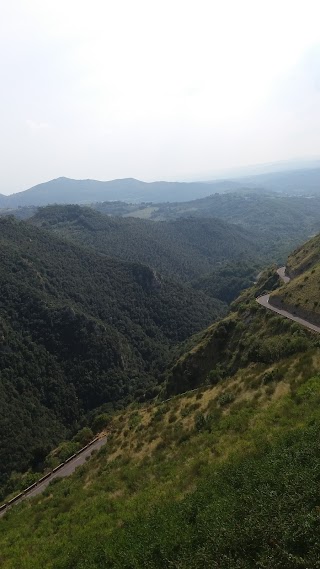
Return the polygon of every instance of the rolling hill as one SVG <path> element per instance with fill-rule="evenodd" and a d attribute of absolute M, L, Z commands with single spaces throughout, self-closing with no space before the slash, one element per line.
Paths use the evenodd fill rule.
<path fill-rule="evenodd" d="M 211 272 L 227 260 L 248 263 L 250 259 L 258 258 L 260 253 L 255 234 L 238 226 L 232 225 L 218 219 L 180 219 L 173 221 L 156 223 L 152 221 L 130 218 L 122 218 L 103 215 L 91 209 L 78 206 L 50 206 L 39 209 L 29 223 L 49 230 L 73 242 L 92 248 L 100 253 L 123 260 L 144 263 L 163 274 L 184 281 L 190 281 Z"/>
<path fill-rule="evenodd" d="M 145 202 L 151 202 L 182 201 L 206 196 L 215 191 L 224 191 L 224 189 L 238 188 L 240 185 L 236 182 L 217 181 L 213 182 L 168 182 L 162 181 L 149 183 L 131 178 L 107 181 L 87 180 L 77 180 L 61 177 L 38 185 L 27 190 L 6 196 L 3 207 L 40 206 L 57 203 L 62 203 L 66 204 L 99 202 L 109 200 L 118 200 L 136 203 Z"/>
<path fill-rule="evenodd" d="M 231 179 L 200 182 L 172 182 L 158 181 L 148 183 L 131 178 L 106 181 L 88 180 L 78 180 L 62 177 L 39 184 L 24 191 L 7 196 L 1 196 L 0 207 L 41 206 L 57 203 L 86 203 L 119 200 L 123 202 L 139 203 L 144 202 L 183 202 L 205 197 L 211 194 L 242 190 L 244 188 L 274 191 L 294 195 L 318 195 L 320 188 L 320 168 L 306 168 L 299 170 L 290 170 L 283 172 L 275 172 Z"/>
<path fill-rule="evenodd" d="M 256 234 L 256 239 L 264 255 L 268 251 L 274 254 L 273 259 L 283 262 L 292 249 L 302 243 L 320 230 L 320 195 L 308 196 L 291 196 L 255 190 L 244 190 L 231 193 L 215 194 L 204 198 L 179 203 L 132 205 L 112 202 L 92 204 L 94 208 L 103 213 L 110 215 L 137 217 L 157 221 L 171 221 L 183 218 L 213 218 L 222 220 L 229 223 L 238 225 L 247 230 Z"/>

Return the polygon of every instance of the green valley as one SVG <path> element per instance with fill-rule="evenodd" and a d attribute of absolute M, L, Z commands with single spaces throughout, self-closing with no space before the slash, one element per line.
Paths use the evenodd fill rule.
<path fill-rule="evenodd" d="M 199 387 L 194 391 L 172 397 L 166 401 L 133 406 L 114 414 L 108 427 L 108 444 L 72 477 L 52 484 L 45 493 L 34 500 L 15 507 L 0 522 L 1 560 L 3 567 L 17 567 L 23 558 L 23 568 L 52 567 L 62 569 L 80 568 L 179 567 L 183 568 L 228 567 L 304 568 L 317 566 L 319 551 L 317 542 L 320 499 L 318 482 L 320 469 L 318 450 L 320 393 L 318 337 L 260 307 L 254 302 L 255 291 L 248 292 L 234 307 L 234 313 L 216 327 L 225 326 L 223 351 L 230 352 L 232 346 L 248 354 L 219 378 L 215 361 L 208 362 L 207 370 L 198 376 Z M 222 347 L 210 328 L 187 356 L 196 368 L 201 362 L 199 351 L 203 343 L 211 345 L 211 354 Z M 227 328 L 231 318 L 238 328 L 237 337 Z M 269 274 L 260 279 L 259 287 L 267 287 Z M 283 349 L 277 350 L 277 341 L 284 334 Z"/>
<path fill-rule="evenodd" d="M 225 319 L 194 338 L 193 343 L 173 369 L 167 381 L 167 391 L 185 391 L 186 385 L 180 384 L 177 369 L 193 370 L 195 390 L 152 403 L 133 404 L 126 409 L 114 413 L 107 429 L 108 441 L 104 448 L 72 477 L 52 484 L 43 495 L 15 507 L 0 520 L 0 558 L 3 567 L 78 569 L 165 567 L 194 568 L 210 567 L 233 568 L 300 568 L 317 567 L 320 552 L 318 539 L 320 502 L 319 485 L 320 466 L 318 449 L 320 384 L 319 371 L 319 336 L 258 306 L 254 299 L 262 290 L 269 290 L 279 285 L 274 271 L 264 273 L 255 287 L 245 292 L 233 306 L 233 312 Z"/>
<path fill-rule="evenodd" d="M 0 220 L 0 284 L 1 288 L 0 311 L 0 388 L 1 392 L 0 433 L 1 438 L 0 459 L 0 484 L 4 483 L 13 470 L 23 471 L 31 464 L 38 469 L 50 448 L 85 425 L 87 413 L 102 405 L 108 410 L 127 404 L 134 399 L 147 399 L 156 395 L 163 370 L 171 359 L 178 345 L 225 312 L 225 305 L 186 286 L 163 277 L 145 265 L 118 261 L 77 246 L 45 231 L 10 218 Z"/>
<path fill-rule="evenodd" d="M 181 244 L 170 232 L 172 258 L 178 259 L 182 243 L 199 247 L 183 278 L 179 264 L 174 281 L 156 271 L 157 256 L 151 266 L 120 260 L 126 253 L 147 255 L 149 245 L 144 247 L 141 221 L 116 220 L 76 206 L 42 208 L 28 223 L 8 218 L 1 222 L 1 351 L 3 464 L 2 495 L 7 500 L 44 467 L 50 467 L 74 452 L 77 442 L 103 428 L 108 442 L 69 478 L 53 480 L 42 494 L 11 507 L 0 520 L 0 562 L 4 569 L 70 569 L 215 568 L 307 569 L 318 566 L 320 551 L 319 532 L 320 336 L 256 303 L 256 298 L 270 293 L 270 302 L 297 308 L 296 294 L 302 306 L 309 305 L 311 318 L 316 319 L 320 252 L 319 236 L 312 239 L 291 254 L 286 265 L 292 281 L 283 285 L 274 265 L 259 273 L 256 283 L 233 300 L 236 289 L 241 290 L 255 264 L 235 259 L 245 241 L 225 241 L 226 248 L 210 252 L 227 256 L 208 277 L 206 273 L 190 282 L 189 278 L 209 255 L 209 241 L 196 240 L 186 220 L 172 226 L 176 236 L 185 231 Z M 205 236 L 209 228 L 223 229 L 202 219 Z M 231 303 L 226 314 L 226 305 L 213 298 L 216 294 Z M 233 295 L 226 292 L 235 278 Z M 17 475 L 13 470 L 24 470 L 25 475 Z"/>
<path fill-rule="evenodd" d="M 246 275 L 252 277 L 261 255 L 255 234 L 238 226 L 216 219 L 181 219 L 165 222 L 157 222 L 132 218 L 123 218 L 107 216 L 93 210 L 75 205 L 65 206 L 57 205 L 39 209 L 37 213 L 30 219 L 29 223 L 53 232 L 73 242 L 89 247 L 102 254 L 128 261 L 133 261 L 146 264 L 163 274 L 187 282 L 218 269 L 228 261 L 240 263 L 247 268 Z"/>

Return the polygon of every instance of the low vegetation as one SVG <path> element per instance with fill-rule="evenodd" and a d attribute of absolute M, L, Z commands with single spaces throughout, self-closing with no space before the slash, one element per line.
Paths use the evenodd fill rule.
<path fill-rule="evenodd" d="M 269 292 L 281 284 L 273 268 L 262 274 L 257 284 L 243 293 L 232 305 L 232 310 L 228 316 L 213 325 L 194 338 L 193 344 L 189 342 L 187 349 L 167 372 L 167 380 L 166 391 L 168 395 L 175 394 L 198 387 L 204 383 L 221 381 L 249 365 L 270 364 L 275 364 L 285 357 L 302 352 L 313 345 L 318 345 L 318 337 L 314 336 L 297 324 L 273 313 L 258 305 L 255 298 L 264 292 Z"/>
<path fill-rule="evenodd" d="M 295 355 L 284 359 L 277 366 L 263 365 L 253 370 L 250 366 L 223 383 L 189 393 L 155 405 L 134 406 L 114 415 L 108 427 L 108 444 L 72 477 L 52 483 L 43 495 L 15 507 L 0 520 L 0 559 L 2 567 L 78 569 L 83 568 L 165 567 L 172 566 L 184 568 L 221 567 L 287 567 L 297 568 L 317 567 L 317 560 L 320 553 L 317 540 L 320 508 L 319 479 L 320 466 L 318 449 L 319 427 L 320 377 L 314 374 L 319 365 L 318 352 L 310 349 L 301 357 Z"/>

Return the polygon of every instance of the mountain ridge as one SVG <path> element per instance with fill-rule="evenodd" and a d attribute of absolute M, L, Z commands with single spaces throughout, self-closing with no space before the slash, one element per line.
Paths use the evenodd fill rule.
<path fill-rule="evenodd" d="M 236 178 L 229 178 L 208 181 L 192 182 L 169 182 L 163 181 L 145 182 L 132 178 L 119 179 L 107 181 L 101 181 L 89 179 L 77 180 L 65 177 L 59 177 L 32 187 L 24 191 L 1 197 L 2 207 L 14 207 L 32 205 L 47 205 L 51 203 L 57 203 L 58 198 L 63 199 L 62 203 L 86 203 L 111 200 L 131 201 L 135 203 L 140 202 L 149 202 L 184 201 L 204 197 L 216 192 L 235 191 L 245 187 L 263 189 L 263 188 L 278 192 L 287 192 L 292 194 L 320 192 L 320 167 L 312 169 L 290 170 L 283 172 L 276 172 Z M 78 195 L 74 196 L 76 190 Z"/>

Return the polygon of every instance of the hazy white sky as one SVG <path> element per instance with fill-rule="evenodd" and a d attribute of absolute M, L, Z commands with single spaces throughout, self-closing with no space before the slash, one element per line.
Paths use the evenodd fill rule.
<path fill-rule="evenodd" d="M 0 25 L 0 63 L 1 79 L 0 102 L 0 193 L 10 193 L 59 176 L 101 179 L 134 177 L 145 180 L 203 178 L 216 170 L 249 164 L 320 155 L 320 4 L 317 0 L 2 0 Z"/>

